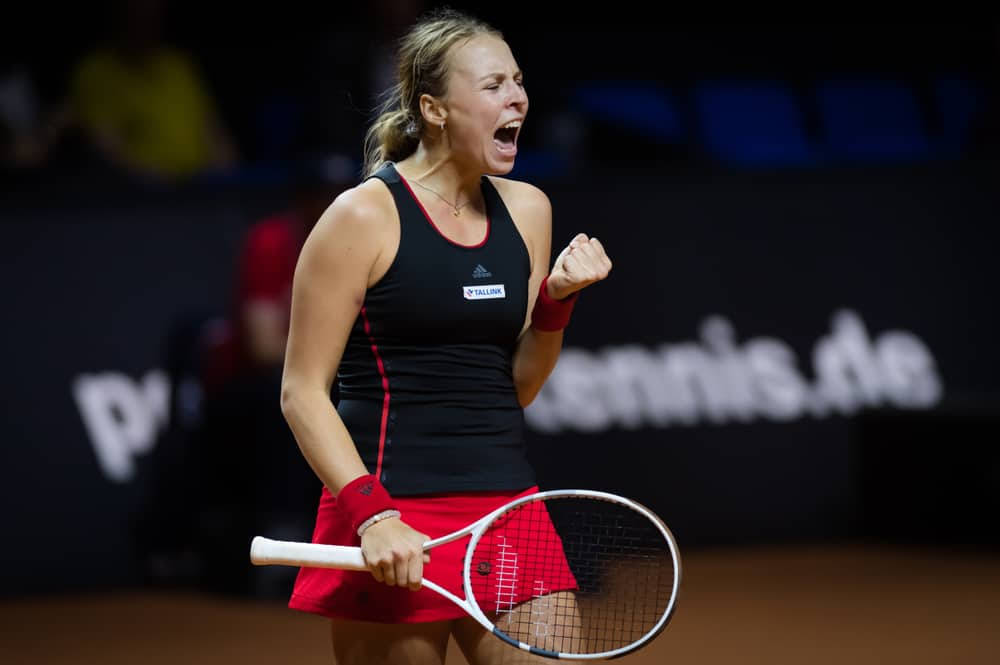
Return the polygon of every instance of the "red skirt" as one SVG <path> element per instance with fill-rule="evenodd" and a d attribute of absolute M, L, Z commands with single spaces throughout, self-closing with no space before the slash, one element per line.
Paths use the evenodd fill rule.
<path fill-rule="evenodd" d="M 539 595 L 578 587 L 562 553 L 561 542 L 541 504 L 531 504 L 486 533 L 474 556 L 471 579 L 477 603 L 486 614 L 505 610 Z M 289 608 L 333 618 L 388 623 L 414 623 L 450 620 L 467 616 L 456 604 L 427 588 L 416 591 L 377 582 L 369 571 L 348 571 L 304 567 L 299 571 L 289 604 Z M 523 491 L 480 492 L 393 497 L 405 523 L 433 539 L 461 529 L 515 498 L 537 492 L 537 486 Z M 462 569 L 469 540 L 467 536 L 430 550 L 431 561 L 424 566 L 424 577 L 463 599 Z M 324 488 L 322 493 L 312 542 L 360 547 L 360 540 L 336 504 L 336 499 Z M 529 543 L 518 544 L 516 520 L 531 519 L 530 550 L 537 551 L 540 543 L 545 543 L 544 569 L 532 567 L 531 556 L 523 557 L 515 568 L 509 562 L 519 549 L 528 549 Z M 486 547 L 488 541 L 500 544 L 499 548 Z M 539 513 L 545 529 L 538 532 Z"/>

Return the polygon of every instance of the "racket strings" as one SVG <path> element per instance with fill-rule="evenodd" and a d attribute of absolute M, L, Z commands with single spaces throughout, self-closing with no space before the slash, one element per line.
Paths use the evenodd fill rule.
<path fill-rule="evenodd" d="M 562 653 L 591 654 L 617 650 L 642 639 L 657 627 L 670 605 L 674 583 L 674 564 L 667 538 L 649 518 L 627 506 L 595 499 L 561 497 L 523 504 L 504 514 L 482 535 L 473 553 L 470 580 L 476 602 L 485 613 L 494 613 L 496 625 L 511 638 L 535 647 Z"/>

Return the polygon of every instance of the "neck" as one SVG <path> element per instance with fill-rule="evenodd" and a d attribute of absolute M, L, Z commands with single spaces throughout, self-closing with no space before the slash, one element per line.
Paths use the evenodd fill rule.
<path fill-rule="evenodd" d="M 404 176 L 434 190 L 438 194 L 453 204 L 461 205 L 478 200 L 481 192 L 480 187 L 481 174 L 459 163 L 445 146 L 428 146 L 422 140 L 415 153 L 399 163 Z"/>

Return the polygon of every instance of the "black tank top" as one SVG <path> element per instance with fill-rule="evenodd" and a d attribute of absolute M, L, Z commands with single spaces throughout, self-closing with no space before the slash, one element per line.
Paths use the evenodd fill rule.
<path fill-rule="evenodd" d="M 526 456 L 523 411 L 518 403 L 512 375 L 512 357 L 526 313 L 530 260 L 524 243 L 495 187 L 484 176 L 481 186 L 487 213 L 487 234 L 479 246 L 461 246 L 442 235 L 394 166 L 388 163 L 372 176 L 384 181 L 392 193 L 401 222 L 398 252 L 386 274 L 370 289 L 348 339 L 338 373 L 340 402 L 337 409 L 370 473 L 376 474 L 392 494 L 405 495 L 459 491 L 523 489 L 536 483 Z"/>

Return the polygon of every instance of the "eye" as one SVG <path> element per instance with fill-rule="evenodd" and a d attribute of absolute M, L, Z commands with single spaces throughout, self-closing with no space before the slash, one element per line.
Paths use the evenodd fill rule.
<path fill-rule="evenodd" d="M 498 83 L 494 83 L 487 86 L 487 89 L 492 90 L 500 89 L 498 88 L 500 87 Z"/>

